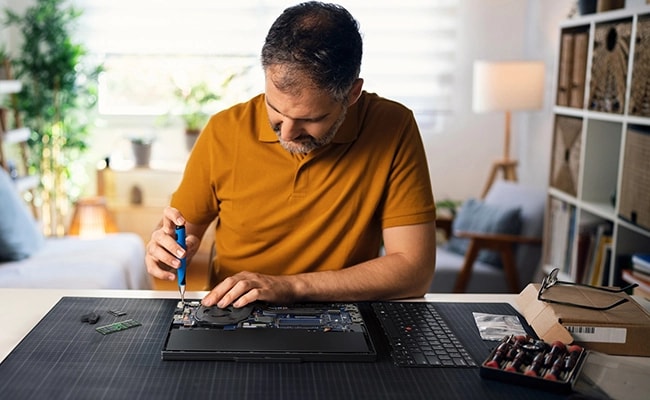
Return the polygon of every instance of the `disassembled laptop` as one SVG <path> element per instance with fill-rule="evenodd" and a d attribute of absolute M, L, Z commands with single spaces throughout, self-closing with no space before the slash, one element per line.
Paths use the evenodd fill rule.
<path fill-rule="evenodd" d="M 303 304 L 292 306 L 267 305 L 260 303 L 251 304 L 241 308 L 228 307 L 223 309 L 216 307 L 206 307 L 201 305 L 199 301 L 179 301 L 177 305 L 173 316 L 172 329 L 221 329 L 225 330 L 246 329 L 300 329 L 327 332 L 336 332 L 363 331 L 363 319 L 357 305 L 348 303 L 316 304 Z"/>

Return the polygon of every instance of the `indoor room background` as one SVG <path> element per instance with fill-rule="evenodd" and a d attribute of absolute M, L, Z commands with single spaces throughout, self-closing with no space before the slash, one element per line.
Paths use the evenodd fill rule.
<path fill-rule="evenodd" d="M 551 93 L 559 40 L 558 23 L 566 19 L 575 10 L 576 2 L 568 0 L 450 0 L 429 1 L 410 0 L 399 3 L 407 7 L 421 7 L 429 12 L 436 12 L 430 5 L 440 3 L 446 11 L 443 29 L 437 26 L 426 33 L 405 28 L 406 33 L 399 38 L 401 46 L 416 46 L 439 32 L 446 36 L 444 62 L 446 70 L 439 79 L 445 94 L 444 101 L 431 107 L 435 111 L 421 125 L 422 136 L 426 148 L 434 191 L 438 200 L 451 199 L 460 200 L 479 196 L 493 161 L 503 154 L 504 114 L 499 112 L 477 114 L 472 111 L 472 74 L 474 61 L 538 60 L 545 64 L 545 95 L 543 108 L 535 111 L 513 113 L 511 155 L 519 161 L 518 176 L 522 183 L 540 187 L 547 187 L 552 135 Z M 173 120 L 165 125 L 159 123 L 160 115 L 105 115 L 99 114 L 92 130 L 90 149 L 85 156 L 89 172 L 84 192 L 92 196 L 96 188 L 93 170 L 98 161 L 110 156 L 118 167 L 123 160 L 128 165 L 131 155 L 127 138 L 132 135 L 149 134 L 155 135 L 151 167 L 181 170 L 187 156 L 180 122 Z M 375 79 L 375 75 L 366 76 L 366 88 L 389 97 L 400 81 L 400 69 L 404 68 L 403 80 L 408 81 L 409 67 L 396 56 L 390 64 L 394 71 L 391 82 Z M 269 24 L 285 6 L 292 5 L 294 1 L 258 1 L 261 12 L 269 12 L 259 21 L 269 21 L 256 27 L 260 47 Z M 361 2 L 340 0 L 359 20 L 363 32 L 373 15 L 373 8 L 360 6 Z M 261 75 L 253 70 L 244 91 L 231 94 L 233 101 L 244 100 L 263 88 Z M 0 0 L 0 5 L 20 12 L 31 4 L 30 0 Z M 16 33 L 4 28 L 1 32 L 2 43 L 10 50 L 17 45 Z M 129 40 L 131 50 L 137 47 L 137 41 L 151 39 L 144 20 L 139 35 Z M 117 1 L 127 9 L 128 4 L 155 7 L 166 2 L 138 0 L 129 2 Z M 134 69 L 131 82 L 145 81 L 149 71 Z M 377 48 L 377 44 L 366 48 L 366 63 Z M 94 2 L 75 0 L 73 4 L 90 7 Z M 124 20 L 136 17 L 147 18 L 147 14 L 123 15 Z M 175 27 L 174 21 L 166 21 L 166 25 L 173 35 Z M 101 44 L 92 43 L 92 51 L 101 52 Z M 372 3 L 376 9 L 393 2 Z M 221 38 L 219 48 L 227 47 L 228 40 Z M 188 36 L 187 47 L 197 46 Z M 102 20 L 102 15 L 93 15 L 94 21 Z M 233 2 L 233 8 L 240 4 L 252 2 Z M 213 49 L 205 47 L 204 52 L 209 54 Z M 372 37 L 366 37 L 366 43 L 372 43 Z M 258 65 L 258 57 L 251 61 Z M 87 36 L 79 35 L 82 42 Z M 392 24 L 389 17 L 385 23 Z"/>

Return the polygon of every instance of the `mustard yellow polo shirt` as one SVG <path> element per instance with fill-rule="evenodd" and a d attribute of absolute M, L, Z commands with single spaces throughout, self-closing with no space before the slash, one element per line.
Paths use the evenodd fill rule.
<path fill-rule="evenodd" d="M 219 279 L 243 270 L 272 274 L 293 274 L 311 271 L 336 270 L 376 257 L 380 249 L 382 228 L 435 221 L 435 208 L 427 163 L 419 131 L 411 111 L 398 103 L 364 92 L 357 103 L 349 108 L 345 121 L 330 144 L 304 155 L 292 154 L 282 148 L 269 123 L 263 94 L 212 116 L 196 143 L 186 166 L 183 178 L 171 201 L 171 206 L 178 208 L 188 221 L 199 224 L 207 223 L 218 217 L 215 235 Z"/>

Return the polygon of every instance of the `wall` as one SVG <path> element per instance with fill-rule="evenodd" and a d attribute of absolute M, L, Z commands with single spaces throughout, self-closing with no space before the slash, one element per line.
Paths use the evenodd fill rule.
<path fill-rule="evenodd" d="M 535 186 L 546 187 L 551 145 L 551 100 L 547 94 L 552 92 L 553 73 L 558 41 L 557 24 L 566 18 L 573 3 L 565 0 L 487 0 L 461 0 L 459 49 L 457 86 L 455 110 L 444 133 L 425 138 L 434 190 L 437 199 L 463 199 L 480 196 L 493 161 L 502 157 L 505 123 L 503 113 L 475 114 L 471 109 L 473 61 L 482 59 L 491 61 L 524 59 L 545 61 L 546 66 L 546 95 L 543 109 L 538 111 L 513 113 L 511 156 L 519 160 L 518 174 L 520 182 Z"/>
<path fill-rule="evenodd" d="M 472 75 L 473 62 L 480 59 L 495 60 L 536 59 L 546 62 L 546 93 L 552 93 L 554 64 L 557 56 L 558 23 L 566 18 L 574 2 L 566 0 L 460 0 L 459 23 L 459 49 L 455 80 L 457 84 L 453 113 L 449 116 L 446 129 L 440 134 L 426 134 L 423 138 L 428 156 L 435 196 L 439 199 L 449 198 L 460 199 L 479 196 L 493 161 L 502 156 L 503 146 L 504 116 L 500 113 L 474 114 L 471 109 Z M 547 94 L 543 110 L 532 112 L 518 112 L 513 114 L 511 155 L 520 161 L 518 172 L 521 182 L 542 187 L 547 186 L 552 131 L 551 100 Z M 128 129 L 106 129 L 100 123 L 94 133 L 93 148 L 85 157 L 89 160 L 99 160 L 111 153 L 116 157 L 130 158 L 130 146 L 125 137 L 135 132 Z M 162 139 L 154 145 L 155 166 L 174 169 L 181 168 L 186 157 L 180 126 L 169 128 L 171 132 L 159 132 Z M 0 0 L 0 5 L 6 4 L 15 9 L 23 9 L 32 0 Z M 88 193 L 94 193 L 94 176 L 89 174 Z M 1 43 L 6 43 L 7 37 L 0 32 Z"/>

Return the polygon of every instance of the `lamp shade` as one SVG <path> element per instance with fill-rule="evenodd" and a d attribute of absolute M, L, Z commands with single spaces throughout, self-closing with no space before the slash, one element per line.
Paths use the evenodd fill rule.
<path fill-rule="evenodd" d="M 543 103 L 544 81 L 544 63 L 535 61 L 519 61 L 499 62 L 477 61 L 474 63 L 473 78 L 473 111 L 478 112 L 525 110 L 541 109 Z"/>

